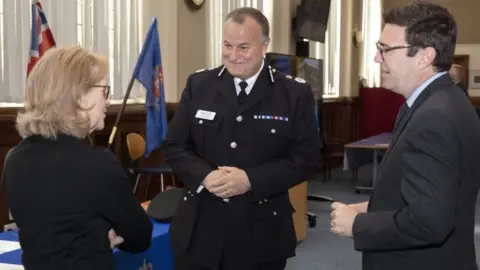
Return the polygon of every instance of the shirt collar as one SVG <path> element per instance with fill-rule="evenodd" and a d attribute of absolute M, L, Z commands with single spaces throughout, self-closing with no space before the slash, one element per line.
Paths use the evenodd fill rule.
<path fill-rule="evenodd" d="M 439 72 L 432 76 L 421 84 L 420 86 L 413 91 L 407 99 L 407 105 L 411 108 L 413 104 L 420 94 L 424 91 L 426 87 L 430 84 L 436 79 L 441 76 L 447 73 L 448 72 Z"/>
<path fill-rule="evenodd" d="M 254 85 L 254 84 L 259 76 L 264 67 L 264 62 L 263 60 L 260 68 L 256 74 L 249 78 L 244 80 L 248 85 L 245 91 L 247 95 L 249 94 Z M 237 92 L 237 95 L 240 91 L 239 83 L 243 80 L 239 78 L 234 78 L 234 81 Z"/>

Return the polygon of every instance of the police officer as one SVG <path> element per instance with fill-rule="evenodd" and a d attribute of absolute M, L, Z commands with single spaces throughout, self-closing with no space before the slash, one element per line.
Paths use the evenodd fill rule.
<path fill-rule="evenodd" d="M 172 248 L 175 255 L 175 270 L 256 270 L 279 270 L 285 268 L 286 259 L 295 255 L 296 239 L 292 215 L 294 210 L 289 200 L 288 189 L 314 176 L 317 172 L 319 162 L 320 144 L 314 112 L 314 101 L 311 87 L 299 78 L 288 77 L 272 70 L 263 60 L 269 44 L 269 22 L 261 12 L 252 8 L 239 8 L 228 14 L 224 26 L 223 57 L 224 65 L 211 70 L 198 71 L 189 77 L 162 148 L 167 161 L 184 185 L 185 193 L 177 208 L 171 224 L 170 233 Z"/>

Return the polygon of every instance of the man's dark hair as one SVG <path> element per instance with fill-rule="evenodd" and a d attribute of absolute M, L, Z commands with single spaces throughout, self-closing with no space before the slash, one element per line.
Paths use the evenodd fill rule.
<path fill-rule="evenodd" d="M 449 13 L 447 9 L 439 5 L 422 0 L 418 0 L 411 3 L 394 8 L 384 13 L 383 17 L 384 23 L 397 25 L 406 27 L 405 34 L 406 42 L 414 47 L 409 48 L 407 54 L 410 58 L 417 53 L 419 48 L 433 47 L 436 52 L 436 56 L 434 60 L 433 65 L 438 72 L 449 70 L 453 61 L 455 51 L 457 32 L 457 26 L 453 16 Z"/>
<path fill-rule="evenodd" d="M 269 33 L 270 29 L 268 20 L 262 12 L 257 9 L 248 7 L 242 7 L 234 10 L 229 13 L 224 21 L 229 21 L 227 20 L 232 19 L 235 23 L 242 24 L 243 24 L 247 16 L 248 17 L 249 17 L 256 21 L 259 25 L 261 29 L 261 33 L 264 40 L 265 41 L 269 40 Z"/>

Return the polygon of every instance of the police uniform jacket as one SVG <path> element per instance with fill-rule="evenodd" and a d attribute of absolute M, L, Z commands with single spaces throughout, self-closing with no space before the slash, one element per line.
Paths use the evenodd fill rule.
<path fill-rule="evenodd" d="M 313 177 L 319 167 L 320 143 L 314 109 L 314 100 L 310 86 L 300 79 L 294 79 L 273 71 L 265 64 L 251 91 L 243 103 L 239 106 L 233 78 L 223 66 L 190 75 L 173 119 L 170 124 L 168 135 L 162 146 L 166 160 L 184 185 L 185 193 L 172 220 L 170 231 L 173 251 L 177 254 L 188 252 L 198 264 L 214 268 L 218 263 L 225 247 L 232 244 L 234 257 L 229 259 L 240 261 L 248 259 L 260 262 L 279 260 L 294 256 L 296 240 L 292 216 L 294 210 L 289 200 L 288 189 Z M 220 166 L 233 166 L 245 170 L 252 187 L 248 193 L 233 197 L 227 202 L 203 189 L 197 192 L 205 177 Z"/>

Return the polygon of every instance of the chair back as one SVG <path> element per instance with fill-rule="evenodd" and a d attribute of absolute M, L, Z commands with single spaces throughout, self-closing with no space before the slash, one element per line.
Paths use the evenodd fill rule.
<path fill-rule="evenodd" d="M 137 160 L 144 155 L 145 149 L 145 141 L 143 137 L 140 134 L 136 133 L 130 133 L 126 135 L 126 140 L 128 152 L 130 159 L 133 161 Z"/>

